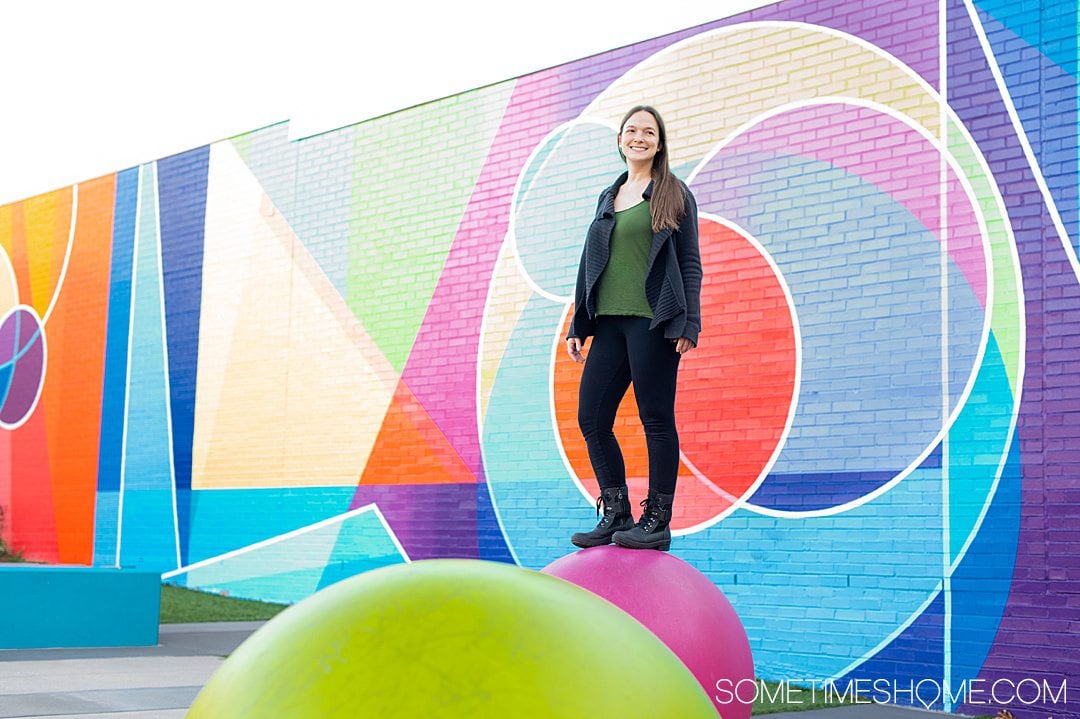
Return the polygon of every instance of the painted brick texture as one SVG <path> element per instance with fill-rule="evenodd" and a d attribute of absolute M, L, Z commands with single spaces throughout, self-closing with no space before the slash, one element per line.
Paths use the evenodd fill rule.
<path fill-rule="evenodd" d="M 152 567 L 172 583 L 289 603 L 347 577 L 398 562 L 447 557 L 503 561 L 538 570 L 571 550 L 568 537 L 594 522 L 595 479 L 576 422 L 578 368 L 563 347 L 578 259 L 598 193 L 622 170 L 614 137 L 623 110 L 641 101 L 657 105 L 668 124 L 672 166 L 698 199 L 704 270 L 702 345 L 683 360 L 676 412 L 682 451 L 672 550 L 720 586 L 743 620 L 762 679 L 886 683 L 888 702 L 985 715 L 1007 708 L 1021 719 L 1080 717 L 1080 700 L 1057 690 L 1080 677 L 1080 300 L 1076 5 L 1066 1 L 783 2 L 297 141 L 279 124 L 0 208 L 0 503 L 3 541 L 38 561 Z M 616 421 L 635 504 L 648 486 L 648 459 L 631 389 Z"/>

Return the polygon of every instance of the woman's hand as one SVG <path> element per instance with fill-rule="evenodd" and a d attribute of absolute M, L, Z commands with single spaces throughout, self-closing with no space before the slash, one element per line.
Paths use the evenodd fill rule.
<path fill-rule="evenodd" d="M 567 345 L 567 350 L 569 355 L 575 362 L 584 363 L 585 359 L 581 353 L 583 346 L 583 341 L 577 337 L 571 337 L 566 339 Z"/>
<path fill-rule="evenodd" d="M 679 354 L 684 354 L 697 346 L 690 339 L 683 337 L 676 342 L 676 349 Z"/>

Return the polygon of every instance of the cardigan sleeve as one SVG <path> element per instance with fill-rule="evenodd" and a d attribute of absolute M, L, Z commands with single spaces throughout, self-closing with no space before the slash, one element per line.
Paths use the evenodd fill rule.
<path fill-rule="evenodd" d="M 586 272 L 588 256 L 588 233 L 586 233 L 586 239 L 584 243 L 578 269 L 574 297 L 574 310 L 566 339 L 574 337 L 584 340 L 593 334 L 595 329 L 594 322 L 588 315 L 586 292 Z M 598 214 L 603 206 L 607 190 L 600 192 L 595 213 Z"/>
<path fill-rule="evenodd" d="M 683 335 L 697 345 L 698 337 L 702 327 L 700 301 L 703 271 L 700 255 L 698 231 L 698 215 L 696 201 L 690 189 L 683 183 L 686 200 L 685 215 L 680 223 L 678 241 L 676 245 L 678 262 L 683 283 L 686 302 L 686 325 Z"/>
<path fill-rule="evenodd" d="M 584 340 L 593 333 L 590 321 L 587 314 L 585 291 L 585 274 L 587 245 L 583 249 L 578 270 L 575 290 L 574 309 L 569 328 L 567 339 L 574 337 Z"/>

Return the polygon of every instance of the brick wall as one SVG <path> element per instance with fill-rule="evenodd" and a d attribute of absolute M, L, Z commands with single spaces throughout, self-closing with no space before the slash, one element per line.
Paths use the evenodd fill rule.
<path fill-rule="evenodd" d="M 718 584 L 744 619 L 761 678 L 865 683 L 879 700 L 984 715 L 1006 707 L 1021 717 L 1080 716 L 1076 701 L 1058 690 L 1078 675 L 1080 600 L 1076 426 L 1080 414 L 1076 8 L 1072 2 L 784 2 L 294 142 L 280 124 L 0 208 L 0 496 L 4 542 L 39 561 L 150 567 L 177 584 L 257 598 L 294 602 L 346 576 L 402 561 L 463 556 L 542 568 L 568 551 L 568 534 L 590 525 L 596 484 L 576 424 L 577 367 L 562 351 L 576 267 L 597 194 L 622 170 L 613 140 L 622 112 L 640 101 L 659 106 L 668 125 L 672 165 L 698 198 L 704 270 L 702 343 L 682 364 L 677 412 L 682 452 L 673 551 Z M 630 392 L 617 422 L 634 499 L 647 488 L 647 454 Z"/>

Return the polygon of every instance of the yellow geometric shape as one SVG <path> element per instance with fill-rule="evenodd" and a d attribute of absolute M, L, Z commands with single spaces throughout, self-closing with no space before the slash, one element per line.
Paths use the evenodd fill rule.
<path fill-rule="evenodd" d="M 193 454 L 192 488 L 312 486 L 354 486 L 370 452 L 398 382 L 397 375 L 260 186 L 230 142 L 211 145 L 206 210 L 201 321 Z"/>
<path fill-rule="evenodd" d="M 31 297 L 22 297 L 23 303 L 31 305 L 44 318 L 56 293 L 70 237 L 71 225 L 74 220 L 72 213 L 74 186 L 37 196 L 21 201 L 24 210 L 26 251 L 28 260 Z"/>
<path fill-rule="evenodd" d="M 4 316 L 8 311 L 18 304 L 18 283 L 7 251 L 0 245 L 0 319 Z"/>
<path fill-rule="evenodd" d="M 481 340 L 479 371 L 480 427 L 482 432 L 487 408 L 501 362 L 513 331 L 521 314 L 530 300 L 535 294 L 520 266 L 515 245 L 511 242 L 504 242 L 493 272 L 488 296 L 484 309 L 483 329 Z"/>
<path fill-rule="evenodd" d="M 610 84 L 581 115 L 615 128 L 628 108 L 641 103 L 653 105 L 663 114 L 670 138 L 672 165 L 697 162 L 746 123 L 787 105 L 828 96 L 871 101 L 894 108 L 937 135 L 940 108 L 934 89 L 896 59 L 854 37 L 833 30 L 801 23 L 773 22 L 750 22 L 704 32 L 655 53 Z"/>

